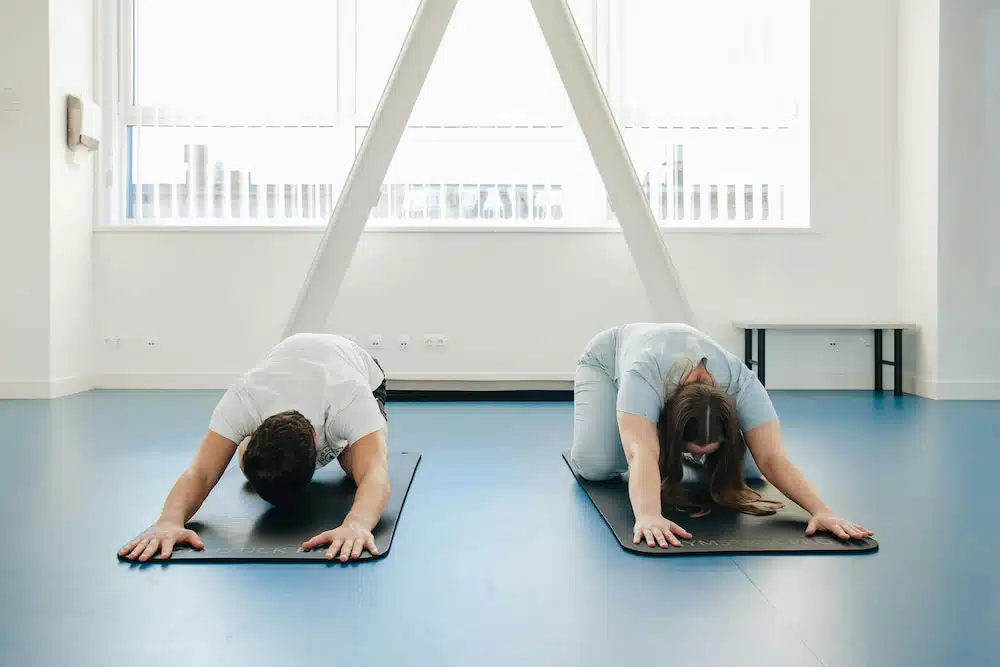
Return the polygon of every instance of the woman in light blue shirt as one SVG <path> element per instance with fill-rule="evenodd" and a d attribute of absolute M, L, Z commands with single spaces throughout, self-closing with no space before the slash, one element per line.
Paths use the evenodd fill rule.
<path fill-rule="evenodd" d="M 688 325 L 663 323 L 624 324 L 601 332 L 588 343 L 577 364 L 574 389 L 575 423 L 571 459 L 586 479 L 603 480 L 629 472 L 629 494 L 635 518 L 634 543 L 644 540 L 650 546 L 681 546 L 677 537 L 692 538 L 685 529 L 662 516 L 661 501 L 683 504 L 684 462 L 705 483 L 714 502 L 752 514 L 771 514 L 782 505 L 763 499 L 745 483 L 747 479 L 765 479 L 812 515 L 805 532 L 828 531 L 842 539 L 869 537 L 874 533 L 837 516 L 823 503 L 815 489 L 787 457 L 781 439 L 778 417 L 765 389 L 743 362 L 702 332 Z"/>

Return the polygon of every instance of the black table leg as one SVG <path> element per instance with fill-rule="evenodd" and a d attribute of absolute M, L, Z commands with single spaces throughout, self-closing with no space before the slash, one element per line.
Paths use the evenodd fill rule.
<path fill-rule="evenodd" d="M 894 329 L 894 393 L 898 397 L 903 394 L 902 380 L 903 374 L 902 351 L 902 329 Z"/>
<path fill-rule="evenodd" d="M 765 329 L 758 329 L 757 333 L 758 341 L 757 375 L 759 380 L 762 385 L 765 385 Z"/>
<path fill-rule="evenodd" d="M 877 392 L 883 392 L 883 366 L 884 362 L 883 349 L 883 331 L 880 329 L 875 329 L 874 332 L 874 390 Z"/>
<path fill-rule="evenodd" d="M 744 330 L 744 335 L 745 341 L 744 352 L 745 364 L 748 369 L 753 369 L 752 351 L 753 343 L 753 330 L 748 328 Z"/>

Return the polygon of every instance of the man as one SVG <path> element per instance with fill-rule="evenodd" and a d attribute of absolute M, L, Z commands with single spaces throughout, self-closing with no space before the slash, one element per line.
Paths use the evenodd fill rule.
<path fill-rule="evenodd" d="M 220 479 L 235 453 L 247 480 L 261 498 L 275 505 L 288 504 L 311 481 L 314 471 L 336 459 L 358 486 L 353 505 L 342 525 L 317 535 L 302 544 L 305 550 L 327 545 L 326 558 L 359 559 L 364 549 L 377 556 L 372 531 L 386 508 L 390 491 L 386 444 L 385 376 L 377 361 L 352 341 L 330 334 L 297 334 L 281 342 L 268 353 L 264 360 L 233 383 L 215 408 L 208 431 L 191 466 L 181 475 L 168 495 L 157 523 L 120 549 L 119 556 L 144 562 L 160 553 L 161 560 L 169 558 L 175 545 L 185 543 L 201 550 L 204 545 L 196 533 L 185 527 Z"/>

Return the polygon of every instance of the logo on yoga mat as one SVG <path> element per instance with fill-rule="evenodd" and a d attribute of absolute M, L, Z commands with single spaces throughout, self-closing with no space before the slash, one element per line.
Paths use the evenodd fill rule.
<path fill-rule="evenodd" d="M 706 505 L 707 506 L 691 506 L 687 507 L 681 506 L 674 506 L 674 511 L 678 513 L 683 514 L 691 518 L 701 518 L 707 516 L 711 513 L 711 507 Z"/>
<path fill-rule="evenodd" d="M 800 546 L 805 547 L 819 545 L 834 545 L 839 544 L 836 539 L 824 537 L 805 537 L 799 538 L 782 539 L 778 538 L 770 539 L 740 539 L 680 540 L 686 546 L 711 547 L 766 547 L 789 546 Z"/>

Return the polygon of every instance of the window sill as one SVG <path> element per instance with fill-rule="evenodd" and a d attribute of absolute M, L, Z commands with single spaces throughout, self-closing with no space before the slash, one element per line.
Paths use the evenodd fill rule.
<path fill-rule="evenodd" d="M 578 234 L 601 233 L 622 233 L 618 224 L 529 224 L 523 223 L 501 224 L 411 224 L 369 223 L 365 228 L 366 233 L 539 233 L 565 233 Z M 99 225 L 94 228 L 95 233 L 178 233 L 201 232 L 217 233 L 224 232 L 251 233 L 322 233 L 326 225 L 296 223 L 278 224 L 220 224 L 216 223 L 196 224 L 153 224 L 149 223 L 135 224 L 130 223 L 118 225 Z M 748 225 L 690 225 L 660 224 L 661 231 L 668 234 L 817 234 L 817 228 L 797 225 L 752 226 Z"/>

